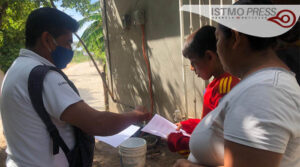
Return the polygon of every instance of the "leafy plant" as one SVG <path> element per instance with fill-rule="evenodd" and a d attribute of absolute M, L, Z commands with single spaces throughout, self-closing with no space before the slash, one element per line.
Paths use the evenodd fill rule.
<path fill-rule="evenodd" d="M 6 72 L 12 63 L 18 55 L 21 48 L 24 48 L 25 42 L 25 28 L 26 20 L 31 11 L 42 6 L 51 6 L 51 1 L 47 0 L 1 0 L 0 5 L 0 69 L 5 72 Z M 74 8 L 85 17 L 80 22 L 81 26 L 86 23 L 92 21 L 91 25 L 86 29 L 82 36 L 83 39 L 92 53 L 103 62 L 105 62 L 105 57 L 103 43 L 102 22 L 102 18 L 100 12 L 99 2 L 91 4 L 89 0 L 62 0 L 62 7 L 67 8 Z M 52 0 L 52 2 L 57 2 L 60 0 Z"/>
<path fill-rule="evenodd" d="M 0 17 L 0 69 L 5 72 L 6 72 L 9 67 L 16 57 L 18 56 L 20 48 L 24 47 L 25 39 L 25 25 L 27 17 L 32 10 L 38 7 L 41 3 L 34 2 L 30 0 L 5 0 L 1 2 L 0 7 L 1 12 Z"/>
<path fill-rule="evenodd" d="M 105 64 L 106 62 L 105 54 L 104 49 L 103 27 L 102 22 L 102 17 L 100 9 L 100 3 L 98 2 L 94 2 L 96 3 L 91 4 L 89 8 L 89 13 L 85 13 L 85 17 L 81 20 L 79 21 L 80 27 L 83 27 L 85 24 L 90 23 L 89 27 L 84 31 L 81 37 L 87 46 L 87 47 L 101 63 Z M 77 47 L 81 46 L 81 44 L 80 43 Z"/>

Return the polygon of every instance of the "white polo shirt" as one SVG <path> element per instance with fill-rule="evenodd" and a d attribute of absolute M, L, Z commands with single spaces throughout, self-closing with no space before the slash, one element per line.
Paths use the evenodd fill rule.
<path fill-rule="evenodd" d="M 28 92 L 28 78 L 31 71 L 36 65 L 45 65 L 54 66 L 52 63 L 32 51 L 25 49 L 20 49 L 20 55 L 13 63 L 6 74 L 2 85 L 1 110 L 1 114 L 3 123 L 3 127 L 7 142 L 7 157 L 6 166 L 11 167 L 19 166 L 26 167 L 64 167 L 68 166 L 67 160 L 61 148 L 58 155 L 53 156 L 53 145 L 45 125 L 37 114 L 32 105 Z M 59 73 L 51 71 L 46 76 L 44 81 L 43 98 L 45 107 L 55 125 L 58 129 L 61 136 L 70 149 L 72 149 L 75 141 L 74 139 L 73 130 L 70 125 L 60 120 L 60 116 L 67 107 L 77 102 L 81 101 L 81 99 L 73 90 Z"/>

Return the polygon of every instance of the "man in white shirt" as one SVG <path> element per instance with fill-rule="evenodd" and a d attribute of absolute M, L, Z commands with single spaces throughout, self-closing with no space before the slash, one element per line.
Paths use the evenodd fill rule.
<path fill-rule="evenodd" d="M 45 125 L 33 107 L 28 92 L 28 78 L 30 73 L 33 68 L 39 65 L 44 65 L 56 67 L 62 69 L 71 61 L 73 54 L 71 47 L 72 41 L 72 33 L 77 31 L 78 27 L 78 23 L 69 16 L 62 12 L 51 8 L 41 8 L 32 12 L 29 16 L 26 23 L 26 49 L 20 49 L 20 55 L 14 62 L 7 72 L 2 85 L 1 113 L 4 131 L 7 142 L 7 157 L 6 166 L 11 167 L 19 166 L 26 167 L 39 167 L 68 166 L 68 162 L 63 151 L 60 149 L 58 154 L 53 155 L 53 144 Z M 107 112 L 100 112 L 92 108 L 81 99 L 65 80 L 62 75 L 55 71 L 51 71 L 47 73 L 43 83 L 43 99 L 46 110 L 50 116 L 52 121 L 57 128 L 63 140 L 70 149 L 74 148 L 75 140 L 72 126 L 79 127 L 82 131 L 92 135 L 98 135 L 103 136 L 112 135 L 121 131 L 131 124 L 148 119 L 150 115 L 144 108 L 140 107 L 131 112 L 119 114 Z"/>

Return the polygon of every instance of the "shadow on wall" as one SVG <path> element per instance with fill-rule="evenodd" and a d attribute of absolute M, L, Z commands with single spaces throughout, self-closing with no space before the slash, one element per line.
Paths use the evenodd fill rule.
<path fill-rule="evenodd" d="M 167 82 L 168 92 L 166 91 L 162 84 L 161 78 L 159 74 L 152 73 L 154 85 L 153 86 L 154 91 L 155 107 L 155 112 L 167 118 L 174 118 L 173 113 L 176 109 L 180 109 L 181 111 L 184 109 L 180 108 L 183 106 L 182 101 L 178 94 L 178 89 L 176 92 L 176 87 L 178 88 L 179 86 L 177 82 L 173 83 L 169 82 Z"/>
<path fill-rule="evenodd" d="M 128 30 L 123 30 L 120 21 L 119 22 L 120 17 L 126 13 L 132 13 L 135 8 L 135 3 L 131 3 L 123 1 L 107 1 L 107 23 L 109 34 L 111 59 L 111 69 L 113 86 L 115 98 L 123 103 L 133 106 L 144 104 L 148 108 L 150 108 L 150 98 L 148 92 L 148 80 L 146 64 L 142 54 L 142 37 L 141 28 L 138 26 L 133 26 Z M 163 86 L 161 75 L 152 71 L 153 91 L 155 104 L 154 107 L 154 112 L 165 116 L 182 106 L 181 101 L 176 92 L 177 83 L 169 83 L 171 82 L 164 83 L 169 88 L 168 93 Z M 116 107 L 119 112 L 130 110 L 123 105 L 117 104 Z M 151 56 L 151 50 L 147 50 L 147 54 Z"/>

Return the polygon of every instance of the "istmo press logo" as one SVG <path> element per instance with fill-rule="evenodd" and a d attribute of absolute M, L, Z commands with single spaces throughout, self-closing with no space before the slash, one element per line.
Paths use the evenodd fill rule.
<path fill-rule="evenodd" d="M 283 34 L 291 29 L 296 23 L 299 18 L 300 14 L 300 5 L 185 5 L 181 7 L 182 12 L 183 11 L 189 12 L 201 15 L 211 19 L 218 23 L 222 24 L 228 27 L 236 30 L 245 34 L 260 37 L 274 37 Z"/>

